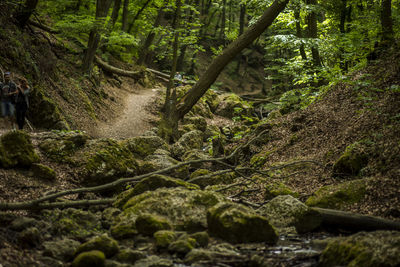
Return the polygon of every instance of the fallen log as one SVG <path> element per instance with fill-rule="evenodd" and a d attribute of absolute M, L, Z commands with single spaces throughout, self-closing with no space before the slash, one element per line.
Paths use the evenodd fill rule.
<path fill-rule="evenodd" d="M 143 78 L 144 74 L 145 71 L 128 71 L 114 67 L 103 61 L 100 57 L 96 56 L 95 57 L 95 62 L 104 70 L 108 72 L 122 76 L 133 78 L 133 79 L 138 80 L 142 78 Z"/>
<path fill-rule="evenodd" d="M 388 230 L 396 230 L 400 231 L 400 222 L 398 222 L 382 218 L 373 216 L 364 215 L 348 212 L 330 209 L 317 208 L 311 208 L 296 221 L 295 226 L 298 233 L 306 233 L 320 229 L 331 230 L 343 230 L 352 232 L 365 231 Z"/>

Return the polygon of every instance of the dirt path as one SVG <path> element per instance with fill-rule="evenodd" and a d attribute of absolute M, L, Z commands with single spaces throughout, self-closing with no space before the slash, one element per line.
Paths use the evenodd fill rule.
<path fill-rule="evenodd" d="M 145 108 L 154 100 L 158 88 L 150 89 L 142 90 L 136 93 L 131 93 L 127 94 L 124 104 L 124 108 L 121 115 L 109 122 L 103 122 L 98 125 L 93 135 L 99 138 L 103 138 L 124 139 L 141 135 L 153 127 L 150 122 L 155 117 Z"/>

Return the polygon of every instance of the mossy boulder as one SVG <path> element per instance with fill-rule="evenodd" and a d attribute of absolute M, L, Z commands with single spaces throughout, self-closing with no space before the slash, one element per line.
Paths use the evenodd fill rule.
<path fill-rule="evenodd" d="M 195 104 L 187 115 L 188 116 L 199 116 L 207 118 L 212 118 L 213 114 L 210 109 L 209 105 L 203 100 L 200 100 Z"/>
<path fill-rule="evenodd" d="M 42 237 L 40 232 L 38 228 L 36 227 L 30 227 L 25 229 L 17 235 L 17 239 L 19 243 L 22 247 L 27 248 L 35 247 L 42 243 Z"/>
<path fill-rule="evenodd" d="M 333 176 L 351 176 L 358 175 L 361 169 L 365 167 L 368 163 L 368 154 L 365 150 L 365 145 L 359 142 L 357 142 L 345 148 L 345 151 L 335 163 L 333 167 Z"/>
<path fill-rule="evenodd" d="M 22 131 L 11 131 L 1 136 L 0 141 L 0 165 L 5 168 L 9 168 L 17 166 L 26 167 L 30 167 L 34 163 L 39 162 L 39 157 L 34 150 L 30 137 L 26 132 Z"/>
<path fill-rule="evenodd" d="M 375 232 L 362 232 L 346 237 L 332 238 L 323 252 L 320 258 L 319 266 L 360 266 L 364 267 L 385 266 L 400 266 L 400 232 L 396 231 L 377 231 Z"/>
<path fill-rule="evenodd" d="M 184 118 L 183 123 L 185 125 L 187 124 L 194 125 L 196 129 L 201 131 L 203 132 L 205 131 L 207 127 L 207 123 L 205 118 L 200 116 L 192 116 L 190 117 L 188 116 Z"/>
<path fill-rule="evenodd" d="M 74 164 L 80 167 L 80 173 L 82 176 L 84 185 L 93 186 L 104 184 L 112 181 L 122 176 L 134 175 L 137 171 L 138 165 L 131 152 L 120 142 L 110 139 L 90 140 L 85 147 L 85 148 L 77 152 L 73 157 Z"/>
<path fill-rule="evenodd" d="M 252 109 L 251 105 L 247 102 L 243 100 L 237 95 L 233 93 L 229 93 L 231 94 L 226 94 L 219 96 L 219 102 L 220 102 L 215 112 L 215 114 L 228 118 L 233 118 L 234 116 L 247 115 L 251 114 L 252 110 Z"/>
<path fill-rule="evenodd" d="M 101 267 L 105 266 L 105 260 L 106 258 L 103 252 L 97 250 L 93 250 L 93 251 L 84 252 L 80 254 L 76 257 L 72 263 L 72 267 L 91 267 L 95 266 L 97 267 Z"/>
<path fill-rule="evenodd" d="M 189 237 L 194 239 L 196 242 L 195 247 L 207 247 L 207 246 L 209 242 L 209 236 L 207 232 L 203 231 L 204 232 L 199 232 L 189 235 Z"/>
<path fill-rule="evenodd" d="M 232 183 L 235 177 L 235 173 L 233 172 L 222 173 L 217 175 L 210 176 L 208 175 L 213 174 L 210 171 L 202 169 L 197 169 L 190 177 L 192 178 L 188 181 L 191 183 L 198 185 L 202 188 L 206 188 L 208 186 L 224 184 Z"/>
<path fill-rule="evenodd" d="M 155 214 L 140 214 L 136 219 L 135 224 L 137 231 L 141 234 L 149 236 L 153 236 L 154 233 L 161 230 L 168 230 L 172 229 L 172 226 L 170 221 L 166 218 L 162 216 Z"/>
<path fill-rule="evenodd" d="M 299 195 L 297 192 L 293 192 L 290 188 L 283 183 L 282 183 L 276 182 L 278 183 L 271 183 L 266 185 L 265 188 L 266 192 L 265 193 L 265 199 L 268 200 L 275 198 L 276 196 L 283 195 L 289 195 L 296 198 L 300 196 Z"/>
<path fill-rule="evenodd" d="M 56 180 L 56 172 L 51 168 L 45 165 L 38 163 L 34 163 L 33 165 L 32 163 L 31 170 L 32 172 L 34 177 L 36 178 L 43 179 L 47 180 L 52 181 Z"/>
<path fill-rule="evenodd" d="M 213 206 L 223 200 L 223 196 L 215 192 L 195 190 L 189 190 L 182 187 L 178 187 L 176 188 L 161 188 L 152 192 L 146 192 L 131 198 L 125 203 L 119 202 L 118 205 L 122 206 L 123 211 L 116 219 L 115 224 L 123 223 L 128 224 L 133 221 L 141 214 L 153 214 L 163 216 L 169 220 L 175 230 L 196 231 L 200 231 L 207 228 L 207 224 L 206 213 L 207 209 Z"/>
<path fill-rule="evenodd" d="M 168 251 L 175 254 L 175 253 L 179 255 L 185 255 L 193 249 L 196 243 L 196 240 L 186 235 L 177 240 L 172 242 L 168 247 Z"/>
<path fill-rule="evenodd" d="M 178 237 L 176 232 L 168 230 L 162 230 L 155 232 L 154 235 L 153 235 L 156 241 L 156 246 L 159 248 L 168 248 L 168 247 L 172 242 L 177 240 Z"/>
<path fill-rule="evenodd" d="M 171 146 L 171 151 L 173 156 L 177 158 L 181 158 L 186 151 L 194 149 L 201 149 L 203 144 L 203 132 L 199 131 L 200 130 L 196 130 L 184 134 L 176 143 Z"/>
<path fill-rule="evenodd" d="M 281 195 L 276 197 L 263 206 L 259 209 L 257 211 L 259 214 L 267 218 L 272 225 L 277 229 L 280 234 L 286 233 L 296 233 L 294 226 L 299 217 L 309 210 L 308 206 L 303 203 L 297 199 L 289 195 Z"/>
<path fill-rule="evenodd" d="M 115 222 L 111 223 L 110 232 L 111 236 L 116 239 L 119 240 L 131 238 L 138 234 L 138 231 L 136 230 L 136 226 L 135 222 L 136 217 L 134 217 L 135 219 L 131 220 L 132 218 L 121 220 L 123 221 Z"/>
<path fill-rule="evenodd" d="M 88 135 L 82 132 L 78 131 L 51 131 L 43 134 L 40 138 L 39 148 L 47 157 L 57 162 L 64 163 L 69 163 L 72 161 L 70 157 L 78 150 L 84 147 L 87 141 L 90 139 Z"/>
<path fill-rule="evenodd" d="M 342 209 L 344 206 L 356 203 L 364 199 L 366 193 L 366 189 L 367 179 L 356 179 L 358 180 L 347 181 L 340 184 L 334 185 L 330 185 L 322 187 L 318 190 L 314 192 L 312 196 L 308 198 L 305 204 L 309 206 L 315 207 L 336 209 Z"/>
<path fill-rule="evenodd" d="M 131 152 L 135 155 L 139 157 L 144 157 L 148 156 L 152 154 L 158 149 L 162 149 L 167 150 L 169 149 L 168 145 L 164 140 L 157 136 L 137 136 L 139 137 L 134 137 L 126 140 L 124 143 Z"/>
<path fill-rule="evenodd" d="M 155 255 L 151 255 L 146 258 L 138 260 L 135 264 L 134 267 L 173 267 L 174 265 L 173 261 L 169 259 L 159 257 Z"/>
<path fill-rule="evenodd" d="M 149 169 L 150 172 L 155 171 L 162 169 L 171 167 L 180 163 L 182 163 L 181 162 L 173 158 L 167 154 L 162 153 L 162 150 L 157 150 L 154 154 L 149 156 L 144 159 L 145 162 L 147 162 Z M 186 165 L 181 167 L 177 168 L 165 173 L 167 175 L 183 179 L 187 179 L 189 176 L 189 166 Z"/>
<path fill-rule="evenodd" d="M 225 203 L 221 203 L 211 208 L 207 211 L 207 216 L 208 230 L 212 236 L 218 237 L 232 243 L 241 243 L 264 242 L 271 244 L 275 244 L 278 240 L 278 236 L 273 226 L 269 223 L 267 219 L 257 214 L 252 210 L 242 205 L 227 202 Z"/>
<path fill-rule="evenodd" d="M 218 95 L 214 90 L 210 89 L 203 95 L 203 97 L 202 98 L 209 107 L 211 111 L 212 112 L 214 113 L 217 108 L 219 104 L 219 100 Z"/>
<path fill-rule="evenodd" d="M 116 204 L 118 206 L 120 206 L 119 203 L 124 203 L 134 196 L 141 194 L 147 191 L 153 191 L 159 188 L 185 187 L 190 190 L 195 190 L 200 188 L 199 186 L 177 179 L 163 175 L 154 175 L 144 179 L 137 184 L 132 188 L 119 195 Z"/>
<path fill-rule="evenodd" d="M 201 150 L 197 149 L 191 149 L 193 150 L 186 151 L 186 153 L 181 157 L 182 161 L 186 161 L 203 160 L 207 160 L 211 158 L 209 154 L 206 153 Z M 204 168 L 210 163 L 205 162 L 203 163 L 199 163 L 189 165 L 193 168 Z"/>
<path fill-rule="evenodd" d="M 145 253 L 141 251 L 134 250 L 127 248 L 119 251 L 119 253 L 114 257 L 117 261 L 130 264 L 134 264 L 137 261 L 146 257 Z"/>
<path fill-rule="evenodd" d="M 66 261 L 72 261 L 74 258 L 75 253 L 76 249 L 81 245 L 78 241 L 66 238 L 63 239 L 55 241 L 47 241 L 42 244 L 44 248 L 43 255 L 44 256 L 48 256 L 59 260 Z"/>
<path fill-rule="evenodd" d="M 106 234 L 102 234 L 104 235 L 96 236 L 78 247 L 75 254 L 77 255 L 83 252 L 95 250 L 102 251 L 107 258 L 110 258 L 119 252 L 119 246 L 117 241 L 111 238 Z"/>

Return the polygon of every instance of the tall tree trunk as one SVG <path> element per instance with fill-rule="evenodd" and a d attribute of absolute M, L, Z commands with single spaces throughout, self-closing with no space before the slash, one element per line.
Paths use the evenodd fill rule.
<path fill-rule="evenodd" d="M 390 0 L 382 0 L 381 5 L 381 15 L 382 35 L 382 41 L 390 43 L 389 42 L 393 41 L 394 37 L 393 25 L 392 16 L 392 10 L 391 6 L 392 6 L 391 2 L 393 2 Z"/>
<path fill-rule="evenodd" d="M 104 18 L 106 17 L 111 4 L 112 0 L 97 0 L 96 7 L 96 21 L 94 26 L 90 32 L 88 44 L 88 47 L 85 54 L 82 67 L 84 72 L 90 74 L 92 64 L 100 39 L 99 29 L 104 26 Z"/>
<path fill-rule="evenodd" d="M 143 46 L 140 53 L 139 58 L 137 63 L 140 65 L 144 64 L 143 63 L 147 65 L 149 64 L 148 57 L 149 52 L 149 48 L 153 42 L 156 34 L 155 33 L 154 29 L 156 29 L 160 24 L 161 20 L 164 15 L 165 1 L 164 4 L 158 11 L 158 13 L 154 23 L 153 28 L 147 36 Z"/>
<path fill-rule="evenodd" d="M 174 33 L 173 52 L 172 67 L 168 84 L 166 90 L 166 96 L 164 106 L 164 111 L 160 123 L 159 131 L 159 135 L 163 138 L 168 142 L 177 141 L 178 137 L 178 120 L 176 108 L 176 103 L 177 99 L 176 94 L 176 90 L 175 88 L 171 94 L 171 91 L 174 86 L 174 79 L 176 72 L 177 61 L 178 57 L 179 35 L 179 27 L 181 8 L 181 0 L 176 0 L 176 9 L 173 24 Z"/>
<path fill-rule="evenodd" d="M 346 32 L 346 20 L 348 16 L 347 4 L 347 0 L 342 0 L 342 3 L 340 15 L 340 20 L 339 29 L 341 34 L 344 35 Z M 340 68 L 345 72 L 347 72 L 348 68 L 348 61 L 343 59 L 343 55 L 344 51 L 343 48 L 340 48 L 340 53 L 339 57 L 340 61 Z"/>
<path fill-rule="evenodd" d="M 240 5 L 240 13 L 239 30 L 239 37 L 244 31 L 245 22 L 246 8 L 246 4 L 242 3 Z"/>
<path fill-rule="evenodd" d="M 217 17 L 216 22 L 215 28 L 213 36 L 216 38 L 217 36 L 218 29 L 220 29 L 220 23 L 222 15 L 220 12 Z"/>
<path fill-rule="evenodd" d="M 127 32 L 131 32 L 132 29 L 136 21 L 139 17 L 141 14 L 149 4 L 152 0 L 147 0 L 143 5 L 138 11 L 135 15 L 133 19 L 129 25 L 128 30 Z"/>
<path fill-rule="evenodd" d="M 180 100 L 177 108 L 178 118 L 183 118 L 185 114 L 189 112 L 191 109 L 204 94 L 215 81 L 226 65 L 246 47 L 252 43 L 257 38 L 267 29 L 286 6 L 289 0 L 275 0 L 272 4 L 263 14 L 257 22 L 250 27 L 239 37 L 234 41 L 218 56 L 213 60 L 205 72 L 193 87 Z"/>
<path fill-rule="evenodd" d="M 38 4 L 38 0 L 26 0 L 22 6 L 20 8 L 14 15 L 15 18 L 17 22 L 17 24 L 20 28 L 24 28 L 28 21 L 30 17 L 36 8 L 37 4 Z"/>
<path fill-rule="evenodd" d="M 129 5 L 129 0 L 124 0 L 123 10 L 122 17 L 122 25 L 121 30 L 125 32 L 127 32 L 128 28 L 128 21 Z"/>
<path fill-rule="evenodd" d="M 111 17 L 111 25 L 114 26 L 118 18 L 119 13 L 121 5 L 121 0 L 115 0 L 114 3 L 114 5 Z"/>
<path fill-rule="evenodd" d="M 219 39 L 223 41 L 225 40 L 225 35 L 226 19 L 226 0 L 223 0 L 222 14 L 221 17 L 221 25 Z"/>
<path fill-rule="evenodd" d="M 303 37 L 301 25 L 300 19 L 301 21 L 300 14 L 300 10 L 295 8 L 294 15 L 296 22 L 296 34 L 297 38 L 302 39 Z M 303 60 L 307 60 L 307 56 L 305 51 L 304 44 L 301 42 L 299 49 L 300 50 L 300 54 Z"/>
<path fill-rule="evenodd" d="M 307 16 L 308 26 L 308 34 L 310 38 L 317 39 L 318 35 L 317 20 L 315 11 L 311 11 Z M 318 46 L 314 44 L 311 49 L 314 66 L 321 66 L 321 61 L 319 53 Z M 316 4 L 317 6 L 317 0 L 307 0 L 307 4 L 315 6 Z"/>

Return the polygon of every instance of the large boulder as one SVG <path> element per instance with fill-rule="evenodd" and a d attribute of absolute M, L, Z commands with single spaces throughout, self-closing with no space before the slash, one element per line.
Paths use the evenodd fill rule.
<path fill-rule="evenodd" d="M 366 186 L 368 179 L 359 179 L 355 180 L 349 181 L 339 184 L 335 185 L 330 185 L 322 187 L 318 190 L 311 196 L 307 200 L 305 204 L 309 206 L 313 206 L 322 208 L 341 209 L 347 205 L 353 204 L 358 202 L 362 200 L 365 196 L 366 192 Z"/>
<path fill-rule="evenodd" d="M 211 175 L 214 174 L 210 171 L 206 169 L 197 169 L 197 170 L 193 172 L 190 176 L 190 180 L 188 182 L 198 185 L 202 188 L 204 188 L 208 186 L 213 185 L 227 184 L 232 183 L 235 177 L 235 173 L 233 172 L 229 172 L 223 173 L 216 175 Z"/>
<path fill-rule="evenodd" d="M 173 156 L 177 158 L 181 158 L 186 151 L 194 149 L 201 149 L 203 144 L 203 132 L 199 131 L 200 130 L 195 130 L 184 134 L 176 143 L 171 146 L 171 151 Z"/>
<path fill-rule="evenodd" d="M 346 237 L 332 238 L 323 252 L 320 258 L 320 266 L 360 266 L 364 267 L 383 266 L 400 266 L 400 232 L 396 231 L 377 231 L 375 232 L 362 232 Z"/>
<path fill-rule="evenodd" d="M 69 261 L 73 260 L 76 249 L 79 247 L 80 243 L 77 241 L 71 239 L 65 238 L 60 240 L 54 241 L 47 241 L 42 244 L 44 248 L 43 255 L 43 256 L 47 256 L 63 261 Z"/>
<path fill-rule="evenodd" d="M 80 254 L 76 257 L 72 263 L 72 267 L 88 267 L 92 266 L 101 267 L 105 266 L 105 260 L 106 258 L 103 252 L 97 250 L 93 250 L 93 251 L 84 252 Z"/>
<path fill-rule="evenodd" d="M 26 167 L 30 167 L 34 163 L 39 162 L 39 157 L 34 150 L 31 140 L 29 135 L 23 131 L 11 131 L 1 136 L 0 141 L 0 165 L 5 168 L 9 168 L 17 166 Z"/>
<path fill-rule="evenodd" d="M 154 154 L 149 156 L 144 159 L 144 161 L 147 167 L 147 171 L 149 172 L 156 171 L 162 169 L 171 167 L 181 163 L 181 162 L 173 158 L 168 154 L 170 153 L 162 153 L 167 151 L 157 150 Z M 176 168 L 164 174 L 183 179 L 187 179 L 189 176 L 189 165 L 185 165 L 178 168 Z"/>
<path fill-rule="evenodd" d="M 252 108 L 248 102 L 242 100 L 239 96 L 233 93 L 229 93 L 231 94 L 226 94 L 219 96 L 219 102 L 220 102 L 215 112 L 215 114 L 220 115 L 220 116 L 232 119 L 233 117 L 243 115 L 247 115 L 251 114 L 251 110 Z"/>
<path fill-rule="evenodd" d="M 93 238 L 79 246 L 76 251 L 76 255 L 77 255 L 83 252 L 95 250 L 102 251 L 107 258 L 109 258 L 113 256 L 118 253 L 119 249 L 119 246 L 117 241 L 111 238 L 106 234 L 101 235 L 93 237 Z"/>
<path fill-rule="evenodd" d="M 345 151 L 335 163 L 333 167 L 333 176 L 346 176 L 357 175 L 363 167 L 364 168 L 368 163 L 368 155 L 366 152 L 365 145 L 359 142 L 357 142 L 345 148 Z"/>
<path fill-rule="evenodd" d="M 161 149 L 168 150 L 168 145 L 164 140 L 157 136 L 137 136 L 139 137 L 134 137 L 126 140 L 124 143 L 131 152 L 135 155 L 139 157 L 145 157 L 150 155 L 154 153 L 157 149 Z"/>
<path fill-rule="evenodd" d="M 275 244 L 278 240 L 278 236 L 273 226 L 269 223 L 267 219 L 257 214 L 251 209 L 239 204 L 225 202 L 216 205 L 208 210 L 207 215 L 208 230 L 212 236 L 218 237 L 232 243 L 241 243 L 264 242 L 271 244 Z"/>
<path fill-rule="evenodd" d="M 183 121 L 184 126 L 185 125 L 189 124 L 194 125 L 196 129 L 201 131 L 203 132 L 205 131 L 207 127 L 207 123 L 205 118 L 200 116 L 186 116 Z"/>
<path fill-rule="evenodd" d="M 257 210 L 259 214 L 267 218 L 272 225 L 277 229 L 280 234 L 285 233 L 296 233 L 294 226 L 297 219 L 310 209 L 303 203 L 297 199 L 289 195 L 281 195 L 274 198 L 266 204 Z"/>
<path fill-rule="evenodd" d="M 169 220 L 175 230 L 196 231 L 207 229 L 207 222 L 206 213 L 207 209 L 222 201 L 224 196 L 214 192 L 195 190 L 190 190 L 180 187 L 176 188 L 161 188 L 155 191 L 151 192 L 148 191 L 133 197 L 124 203 L 119 202 L 118 204 L 123 208 L 123 212 L 117 217 L 114 223 L 116 225 L 130 225 L 134 228 L 133 221 L 134 223 L 140 214 L 156 214 Z"/>

